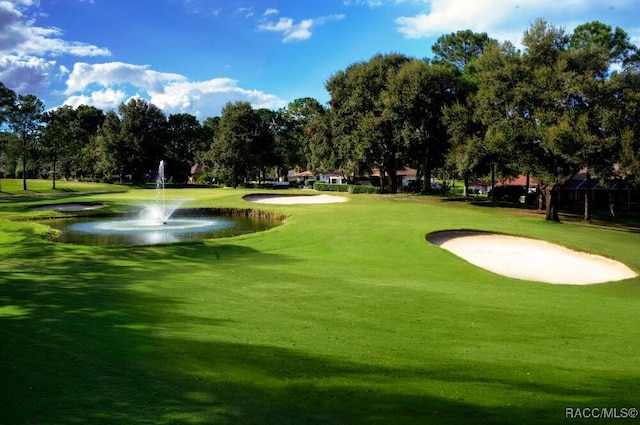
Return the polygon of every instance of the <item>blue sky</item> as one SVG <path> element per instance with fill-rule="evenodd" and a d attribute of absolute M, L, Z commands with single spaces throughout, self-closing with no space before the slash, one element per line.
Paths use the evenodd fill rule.
<path fill-rule="evenodd" d="M 357 61 L 367 60 L 377 53 L 400 53 L 419 58 L 428 57 L 438 36 L 464 29 L 487 33 L 498 40 L 509 40 L 518 45 L 525 29 L 539 16 L 571 32 L 576 25 L 595 20 L 623 28 L 636 45 L 640 45 L 640 3 L 636 0 L 54 0 L 0 0 L 0 81 L 20 94 L 35 93 L 50 109 L 62 105 L 94 105 L 106 111 L 133 97 L 143 97 L 168 113 L 188 112 L 202 119 L 218 115 L 226 101 L 248 100 L 255 107 L 280 108 L 299 97 L 313 97 L 325 104 L 330 98 L 323 85 L 331 75 Z"/>

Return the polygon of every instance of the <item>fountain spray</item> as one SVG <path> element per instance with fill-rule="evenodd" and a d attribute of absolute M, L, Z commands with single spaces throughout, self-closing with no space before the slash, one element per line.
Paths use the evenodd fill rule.
<path fill-rule="evenodd" d="M 162 207 L 161 216 L 162 224 L 167 224 L 166 219 L 166 208 L 165 193 L 164 191 L 165 187 L 164 162 L 162 159 L 159 164 L 157 182 L 162 194 Z"/>

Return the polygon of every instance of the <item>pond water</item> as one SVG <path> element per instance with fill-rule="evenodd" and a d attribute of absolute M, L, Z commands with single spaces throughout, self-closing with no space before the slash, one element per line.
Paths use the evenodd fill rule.
<path fill-rule="evenodd" d="M 60 219 L 48 220 L 46 224 L 61 231 L 57 241 L 67 243 L 103 246 L 119 246 L 148 245 L 181 242 L 215 238 L 223 238 L 267 230 L 281 223 L 281 220 L 267 217 L 228 216 L 222 215 L 198 214 L 181 214 L 177 212 L 165 221 L 151 220 L 139 217 L 113 217 Z"/>

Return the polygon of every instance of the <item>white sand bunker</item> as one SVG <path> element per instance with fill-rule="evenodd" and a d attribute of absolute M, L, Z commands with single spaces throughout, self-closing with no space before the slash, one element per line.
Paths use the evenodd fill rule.
<path fill-rule="evenodd" d="M 579 252 L 548 242 L 520 237 L 489 233 L 466 231 L 449 231 L 428 234 L 428 241 L 449 251 L 477 266 L 498 274 L 519 279 L 537 281 L 555 284 L 563 284 L 584 285 L 622 280 L 639 276 L 632 270 L 622 263 L 601 256 Z"/>
<path fill-rule="evenodd" d="M 342 196 L 328 195 L 273 195 L 257 194 L 255 195 L 248 195 L 244 197 L 244 201 L 265 204 L 278 204 L 282 205 L 305 204 L 315 204 L 338 203 L 348 201 L 348 198 Z"/>
<path fill-rule="evenodd" d="M 107 205 L 102 204 L 90 203 L 63 203 L 59 204 L 51 204 L 43 205 L 32 208 L 34 210 L 42 210 L 65 211 L 71 212 L 78 211 L 83 211 L 103 208 Z"/>

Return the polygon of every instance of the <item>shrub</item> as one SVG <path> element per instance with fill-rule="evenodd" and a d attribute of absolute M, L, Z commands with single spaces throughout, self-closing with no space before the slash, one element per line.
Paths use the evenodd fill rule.
<path fill-rule="evenodd" d="M 379 187 L 364 185 L 348 185 L 348 192 L 352 194 L 375 194 L 380 193 L 380 189 Z"/>
<path fill-rule="evenodd" d="M 340 184 L 331 184 L 319 182 L 316 181 L 314 184 L 314 189 L 320 191 L 344 192 L 348 192 L 348 185 Z"/>
<path fill-rule="evenodd" d="M 524 187 L 518 186 L 496 186 L 495 189 L 495 194 L 496 200 L 500 201 L 507 202 L 519 203 L 521 197 L 526 195 L 526 191 Z M 489 191 L 489 196 L 491 199 L 491 191 Z"/>

